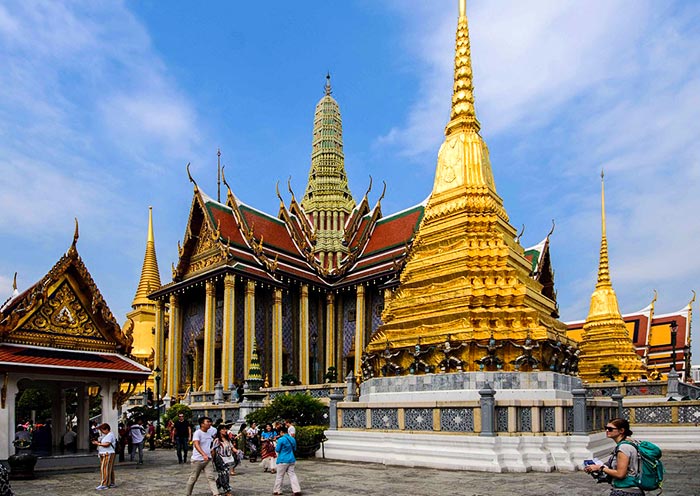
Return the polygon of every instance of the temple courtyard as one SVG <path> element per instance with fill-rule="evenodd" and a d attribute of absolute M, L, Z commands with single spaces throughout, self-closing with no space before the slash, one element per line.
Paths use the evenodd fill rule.
<path fill-rule="evenodd" d="M 500 474 L 452 471 L 419 468 L 391 467 L 374 464 L 353 463 L 314 459 L 297 462 L 297 471 L 304 495 L 343 496 L 354 494 L 371 495 L 398 495 L 541 496 L 566 494 L 570 496 L 589 496 L 608 495 L 608 484 L 596 484 L 591 477 L 582 472 L 570 473 L 522 473 Z M 154 496 L 171 496 L 183 494 L 189 471 L 189 464 L 178 465 L 174 451 L 158 450 L 144 453 L 144 465 L 138 466 L 132 463 L 118 464 L 116 474 L 118 487 L 103 492 L 114 496 L 147 494 Z M 95 467 L 67 472 L 41 472 L 35 480 L 11 482 L 16 495 L 73 496 L 95 494 L 99 475 L 95 456 Z M 697 469 L 700 451 L 690 452 L 665 452 L 663 458 L 667 472 L 663 495 L 668 496 L 700 496 L 700 474 Z M 262 472 L 258 464 L 252 464 L 245 460 L 233 479 L 234 495 L 239 496 L 271 494 L 275 475 Z M 203 475 L 195 487 L 194 495 L 209 495 Z M 283 494 L 292 494 L 288 482 L 283 487 Z"/>

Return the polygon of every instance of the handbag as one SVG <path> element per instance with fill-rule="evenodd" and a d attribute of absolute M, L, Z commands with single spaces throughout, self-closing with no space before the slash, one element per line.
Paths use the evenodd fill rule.
<path fill-rule="evenodd" d="M 229 465 L 233 465 L 236 461 L 234 457 L 233 456 L 229 456 L 221 455 L 221 458 L 224 464 Z"/>

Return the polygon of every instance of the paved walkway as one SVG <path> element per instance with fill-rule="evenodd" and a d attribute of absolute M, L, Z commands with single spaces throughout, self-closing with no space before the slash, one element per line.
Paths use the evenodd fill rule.
<path fill-rule="evenodd" d="M 315 459 L 298 461 L 297 470 L 304 495 L 341 496 L 355 495 L 469 496 L 551 496 L 564 494 L 568 496 L 601 496 L 609 494 L 609 485 L 595 484 L 591 477 L 583 472 L 569 473 L 552 473 L 500 474 L 448 471 L 419 468 L 387 467 L 382 465 L 341 462 Z M 101 492 L 94 491 L 98 483 L 97 457 L 95 455 L 95 469 L 79 472 L 43 473 L 33 481 L 12 481 L 13 488 L 18 496 L 71 496 L 105 494 L 110 496 L 129 495 L 175 496 L 184 494 L 189 468 L 189 464 L 177 465 L 175 451 L 159 450 L 144 453 L 145 463 L 141 466 L 119 464 L 116 469 L 117 488 Z M 700 451 L 694 452 L 666 452 L 663 459 L 667 470 L 663 496 L 700 496 Z M 234 496 L 270 495 L 275 475 L 262 472 L 258 464 L 251 464 L 246 460 L 237 469 L 238 475 L 233 478 Z M 203 474 L 195 487 L 195 495 L 204 496 L 208 494 L 206 481 Z M 283 488 L 284 495 L 292 495 L 287 481 Z"/>

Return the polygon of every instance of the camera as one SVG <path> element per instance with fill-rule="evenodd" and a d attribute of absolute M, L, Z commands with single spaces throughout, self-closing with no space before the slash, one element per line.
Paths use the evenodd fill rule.
<path fill-rule="evenodd" d="M 612 477 L 601 470 L 597 471 L 595 471 L 590 473 L 592 477 L 596 480 L 597 483 L 612 483 Z"/>

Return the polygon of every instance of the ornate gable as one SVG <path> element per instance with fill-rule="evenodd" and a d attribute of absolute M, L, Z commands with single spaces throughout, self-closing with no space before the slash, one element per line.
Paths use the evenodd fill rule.
<path fill-rule="evenodd" d="M 131 351 L 132 336 L 123 333 L 99 291 L 76 249 L 77 226 L 73 244 L 68 251 L 41 280 L 6 304 L 0 311 L 0 342 L 91 351 L 102 351 L 119 352 L 127 354 Z"/>

